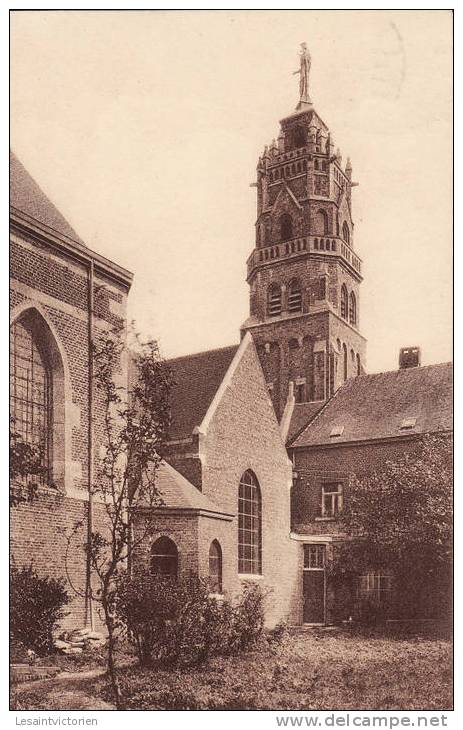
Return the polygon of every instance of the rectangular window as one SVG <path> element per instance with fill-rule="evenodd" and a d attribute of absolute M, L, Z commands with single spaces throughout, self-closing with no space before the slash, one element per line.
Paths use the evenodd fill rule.
<path fill-rule="evenodd" d="M 369 600 L 378 603 L 387 603 L 391 597 L 393 580 L 391 571 L 369 571 L 359 577 L 358 586 L 358 597 L 365 600 Z"/>
<path fill-rule="evenodd" d="M 338 482 L 334 483 L 327 483 L 322 485 L 322 516 L 327 517 L 336 518 L 342 511 L 342 484 Z"/>
<path fill-rule="evenodd" d="M 313 570 L 323 570 L 325 566 L 325 545 L 309 544 L 304 544 L 304 569 Z"/>
<path fill-rule="evenodd" d="M 296 384 L 295 389 L 295 402 L 297 403 L 301 403 L 305 402 L 306 398 L 306 386 L 305 382 L 301 383 Z"/>

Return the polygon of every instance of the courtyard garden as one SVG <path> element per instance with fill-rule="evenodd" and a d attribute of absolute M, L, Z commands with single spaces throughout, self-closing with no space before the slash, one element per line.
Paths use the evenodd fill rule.
<path fill-rule="evenodd" d="M 423 631 L 413 635 L 376 629 L 363 631 L 341 630 L 311 630 L 286 632 L 277 640 L 263 638 L 252 650 L 232 656 L 215 656 L 201 666 L 182 668 L 141 667 L 128 655 L 121 656 L 119 675 L 121 690 L 127 710 L 344 710 L 352 709 L 399 710 L 447 710 L 452 708 L 452 650 L 449 638 L 427 635 Z M 66 672 L 51 679 L 14 686 L 11 706 L 18 710 L 47 709 L 113 709 L 111 686 L 103 665 L 99 671 L 90 656 L 89 670 L 80 656 L 75 672 L 69 672 L 70 662 L 66 664 Z"/>

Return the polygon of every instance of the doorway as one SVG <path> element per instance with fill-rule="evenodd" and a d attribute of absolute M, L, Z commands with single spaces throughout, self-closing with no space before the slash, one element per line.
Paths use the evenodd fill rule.
<path fill-rule="evenodd" d="M 325 545 L 315 544 L 304 544 L 303 591 L 303 624 L 324 624 L 326 619 L 325 612 L 326 583 L 325 570 L 325 559 L 326 549 Z"/>

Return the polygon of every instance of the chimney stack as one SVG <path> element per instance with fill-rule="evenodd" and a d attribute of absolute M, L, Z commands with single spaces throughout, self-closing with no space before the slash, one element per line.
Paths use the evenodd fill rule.
<path fill-rule="evenodd" d="M 401 348 L 399 354 L 399 368 L 404 369 L 421 366 L 421 352 L 419 347 L 415 346 L 411 347 Z"/>

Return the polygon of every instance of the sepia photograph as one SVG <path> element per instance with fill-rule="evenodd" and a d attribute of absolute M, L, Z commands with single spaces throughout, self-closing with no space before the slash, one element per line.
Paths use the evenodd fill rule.
<path fill-rule="evenodd" d="M 453 700 L 453 10 L 16 10 L 10 10 L 9 578 L 10 711 L 28 711 L 158 711 L 274 711 L 278 726 L 294 725 L 294 710 L 305 716 L 336 713 L 387 713 L 391 722 L 404 712 L 445 728 Z"/>

